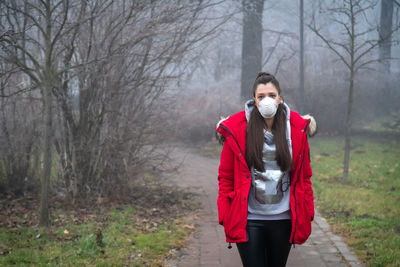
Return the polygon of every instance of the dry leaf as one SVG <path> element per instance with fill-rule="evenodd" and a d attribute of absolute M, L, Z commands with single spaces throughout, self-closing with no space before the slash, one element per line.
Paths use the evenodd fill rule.
<path fill-rule="evenodd" d="M 187 225 L 184 225 L 184 228 L 191 229 L 195 229 L 194 225 L 190 224 L 192 225 L 185 224 Z"/>

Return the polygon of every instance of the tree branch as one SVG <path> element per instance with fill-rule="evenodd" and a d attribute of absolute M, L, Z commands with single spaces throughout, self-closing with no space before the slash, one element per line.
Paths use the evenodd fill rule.
<path fill-rule="evenodd" d="M 334 52 L 348 68 L 351 69 L 351 67 L 350 65 L 346 60 L 342 54 L 334 47 L 333 48 L 331 41 L 327 39 L 315 28 L 314 28 L 310 25 L 308 25 L 308 27 L 328 46 L 330 50 Z"/>
<path fill-rule="evenodd" d="M 21 89 L 9 94 L 0 94 L 0 97 L 4 98 L 9 97 L 22 93 L 30 91 L 34 91 L 32 90 L 37 89 L 37 86 L 33 86 L 35 87 L 30 87 Z"/>

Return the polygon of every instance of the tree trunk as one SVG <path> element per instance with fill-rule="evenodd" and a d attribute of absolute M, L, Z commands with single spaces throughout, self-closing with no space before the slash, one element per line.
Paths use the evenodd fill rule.
<path fill-rule="evenodd" d="M 304 3 L 303 5 L 304 0 L 300 0 L 300 35 L 300 64 L 299 69 L 300 73 L 299 82 L 299 93 L 298 91 L 299 97 L 299 110 L 301 114 L 304 114 L 304 108 L 305 104 L 304 95 L 304 38 L 303 17 L 303 9 Z"/>
<path fill-rule="evenodd" d="M 379 56 L 382 61 L 381 67 L 381 71 L 385 73 L 390 73 L 391 44 L 392 23 L 393 11 L 393 0 L 381 0 L 380 28 L 379 33 L 380 42 L 379 47 Z"/>
<path fill-rule="evenodd" d="M 51 154 L 52 124 L 52 114 L 51 110 L 52 106 L 52 102 L 51 98 L 52 90 L 51 84 L 46 84 L 44 94 L 44 119 L 45 123 L 44 138 L 44 169 L 41 186 L 41 194 L 40 217 L 40 226 L 49 226 L 48 198 L 49 192 L 49 186 L 51 171 Z"/>
<path fill-rule="evenodd" d="M 251 91 L 254 80 L 257 75 L 257 73 L 261 71 L 262 59 L 262 19 L 264 3 L 264 0 L 251 0 L 242 2 L 243 12 L 243 27 L 242 44 L 241 89 L 241 97 L 244 99 L 248 99 L 252 97 Z"/>
<path fill-rule="evenodd" d="M 45 123 L 44 136 L 43 152 L 44 162 L 44 170 L 41 185 L 41 194 L 40 217 L 39 225 L 43 226 L 49 226 L 48 198 L 49 194 L 49 185 L 51 172 L 52 158 L 51 148 L 52 140 L 52 99 L 53 77 L 52 73 L 51 34 L 52 30 L 51 15 L 51 5 L 49 0 L 46 0 L 46 33 L 44 34 L 45 50 L 45 58 L 44 81 L 43 104 L 44 102 L 44 125 Z"/>
<path fill-rule="evenodd" d="M 345 140 L 344 159 L 343 178 L 342 182 L 347 184 L 348 180 L 349 166 L 350 161 L 351 139 L 351 124 L 352 122 L 351 117 L 353 101 L 353 96 L 354 78 L 354 74 L 352 71 L 351 73 L 348 100 L 347 109 L 345 119 Z"/>
<path fill-rule="evenodd" d="M 350 9 L 349 9 L 351 16 L 351 28 L 349 49 L 350 53 L 350 63 L 349 67 L 350 75 L 350 81 L 348 93 L 348 97 L 347 108 L 345 118 L 345 140 L 344 157 L 343 172 L 342 183 L 348 183 L 348 177 L 350 160 L 351 140 L 351 130 L 352 122 L 351 117 L 353 101 L 353 94 L 355 71 L 355 45 L 356 41 L 355 28 L 355 19 L 353 2 L 350 0 Z"/>

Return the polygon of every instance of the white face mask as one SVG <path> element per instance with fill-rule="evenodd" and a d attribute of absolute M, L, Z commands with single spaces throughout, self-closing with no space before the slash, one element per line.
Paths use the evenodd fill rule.
<path fill-rule="evenodd" d="M 277 109 L 277 102 L 273 99 L 269 97 L 266 97 L 260 101 L 258 109 L 263 118 L 271 118 L 275 116 Z"/>

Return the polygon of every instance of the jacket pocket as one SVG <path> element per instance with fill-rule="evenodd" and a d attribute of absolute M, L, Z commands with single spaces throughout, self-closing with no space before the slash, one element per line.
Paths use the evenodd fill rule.
<path fill-rule="evenodd" d="M 297 244 L 301 244 L 303 243 L 307 240 L 311 233 L 311 220 L 312 214 L 309 213 L 309 210 L 307 206 L 307 201 L 305 201 L 305 196 L 303 192 L 302 192 L 297 195 L 298 196 L 297 209 L 296 214 L 297 212 L 296 227 L 296 233 L 295 240 Z"/>
<path fill-rule="evenodd" d="M 229 199 L 225 196 L 221 196 L 217 198 L 218 215 L 219 223 L 220 225 L 224 225 L 224 219 L 226 212 L 227 214 L 227 210 L 229 207 Z"/>
<path fill-rule="evenodd" d="M 224 222 L 225 232 L 227 239 L 232 240 L 236 240 L 240 238 L 241 215 L 241 200 L 239 192 L 235 191 L 231 192 L 228 196 L 230 203 L 229 209 L 228 209 L 226 215 L 225 213 Z"/>
<path fill-rule="evenodd" d="M 218 197 L 217 202 L 218 209 L 219 223 L 221 225 L 226 226 L 226 218 L 229 213 L 232 202 L 232 200 L 236 194 L 235 191 L 233 191 L 228 194 L 222 195 Z"/>

